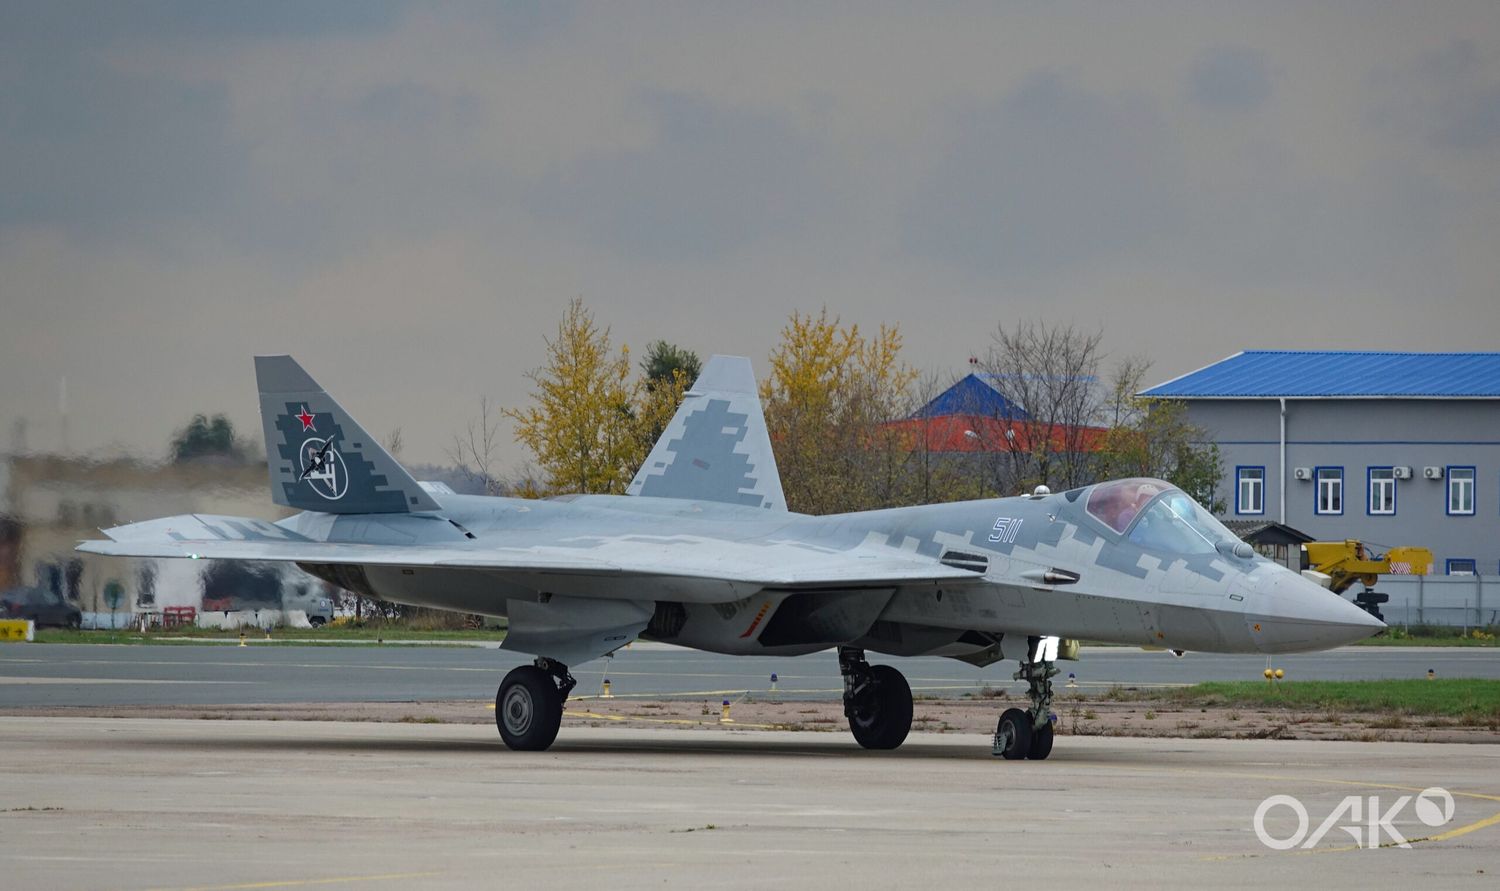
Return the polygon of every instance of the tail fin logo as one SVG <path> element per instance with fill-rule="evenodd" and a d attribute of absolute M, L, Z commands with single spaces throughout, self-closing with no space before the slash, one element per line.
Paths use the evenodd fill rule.
<path fill-rule="evenodd" d="M 307 438 L 300 447 L 301 469 L 299 480 L 307 482 L 316 494 L 327 500 L 338 500 L 344 497 L 348 489 L 349 475 L 342 456 L 333 446 L 333 435 L 325 439 L 316 437 Z"/>

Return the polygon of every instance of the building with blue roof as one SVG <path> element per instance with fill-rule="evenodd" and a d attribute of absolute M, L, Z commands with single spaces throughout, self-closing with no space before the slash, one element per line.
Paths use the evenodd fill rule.
<path fill-rule="evenodd" d="M 973 372 L 959 379 L 952 385 L 916 411 L 911 417 L 915 419 L 937 418 L 955 416 L 976 416 L 1018 421 L 1030 420 L 1030 416 L 1023 407 L 1012 402 L 1001 392 L 999 376 L 989 373 Z"/>
<path fill-rule="evenodd" d="M 1321 540 L 1359 539 L 1381 551 L 1396 545 L 1427 546 L 1434 552 L 1436 574 L 1500 574 L 1500 354 L 1348 351 L 1245 351 L 1145 390 L 1141 396 L 1185 401 L 1190 421 L 1208 431 L 1221 450 L 1226 473 L 1220 491 L 1227 520 L 1275 519 Z"/>

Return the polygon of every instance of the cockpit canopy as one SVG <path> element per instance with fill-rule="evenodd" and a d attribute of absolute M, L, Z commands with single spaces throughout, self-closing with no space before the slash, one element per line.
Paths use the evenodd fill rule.
<path fill-rule="evenodd" d="M 1162 480 L 1145 478 L 1136 478 L 1098 484 L 1089 491 L 1086 503 L 1086 512 L 1106 526 L 1144 548 L 1182 554 L 1212 554 L 1221 543 L 1238 543 L 1238 539 L 1212 515 L 1181 490 Z"/>

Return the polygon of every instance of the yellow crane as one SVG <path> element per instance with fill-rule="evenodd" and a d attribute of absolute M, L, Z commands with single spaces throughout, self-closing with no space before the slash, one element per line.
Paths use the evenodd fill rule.
<path fill-rule="evenodd" d="M 1384 620 L 1378 605 L 1388 601 L 1390 596 L 1373 590 L 1380 574 L 1424 575 L 1433 572 L 1433 555 L 1429 548 L 1413 546 L 1392 547 L 1382 556 L 1368 550 L 1363 542 L 1355 540 L 1325 542 L 1308 542 L 1302 546 L 1303 568 L 1329 577 L 1328 589 L 1341 595 L 1357 581 L 1365 587 L 1353 600 L 1356 604 L 1377 618 Z"/>

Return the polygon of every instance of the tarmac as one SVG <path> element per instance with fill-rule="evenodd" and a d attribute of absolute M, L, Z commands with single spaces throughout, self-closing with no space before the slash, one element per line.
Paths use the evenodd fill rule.
<path fill-rule="evenodd" d="M 1060 737 L 1051 759 L 1040 763 L 994 760 L 985 736 L 915 734 L 896 752 L 863 752 L 844 734 L 565 727 L 555 747 L 544 754 L 504 750 L 492 726 L 357 723 L 0 717 L 0 886 L 18 888 L 207 888 L 391 887 L 624 888 L 678 886 L 874 888 L 1023 886 L 1190 887 L 1493 887 L 1500 862 L 1500 745 L 1467 745 Z M 1360 796 L 1361 814 L 1345 816 L 1310 849 L 1272 850 L 1253 830 L 1256 808 L 1271 795 L 1294 795 L 1309 815 L 1309 834 L 1349 796 Z M 1362 850 L 1371 795 L 1411 846 Z M 1264 822 L 1273 840 L 1297 833 L 1295 810 L 1283 803 Z M 1436 809 L 1400 799 L 1440 785 L 1454 796 L 1451 815 Z"/>
<path fill-rule="evenodd" d="M 17 644 L 0 646 L 0 708 L 306 703 L 492 699 L 503 673 L 532 659 L 506 650 L 440 646 L 291 646 L 255 642 L 247 647 L 185 643 L 146 645 Z M 769 691 L 771 673 L 778 674 L 777 694 L 786 699 L 839 699 L 842 685 L 833 651 L 792 658 L 724 656 L 639 641 L 610 659 L 598 659 L 572 668 L 580 694 L 601 692 L 603 678 L 610 677 L 615 695 L 717 697 Z M 1327 652 L 1279 656 L 1273 661 L 1291 679 L 1347 680 L 1381 678 L 1423 678 L 1430 668 L 1440 677 L 1500 678 L 1500 650 L 1485 648 L 1349 647 Z M 1130 648 L 1086 648 L 1081 661 L 1059 664 L 1064 674 L 1074 673 L 1080 690 L 1097 692 L 1115 685 L 1176 686 L 1211 680 L 1259 680 L 1269 661 L 1263 656 L 1188 653 L 1184 658 Z M 918 696 L 948 698 L 1023 688 L 1013 680 L 1014 660 L 978 668 L 950 659 L 871 656 L 873 660 L 898 666 Z"/>

